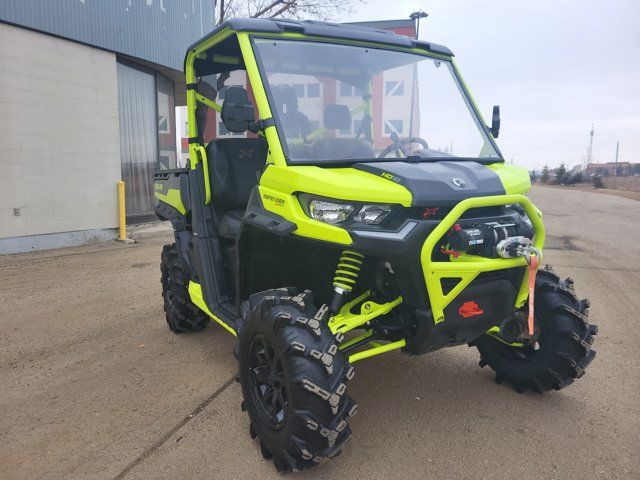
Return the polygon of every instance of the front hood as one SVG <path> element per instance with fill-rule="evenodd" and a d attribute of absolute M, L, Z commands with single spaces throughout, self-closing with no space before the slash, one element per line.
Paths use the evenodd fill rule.
<path fill-rule="evenodd" d="M 462 162 L 446 161 L 415 163 L 397 161 L 354 164 L 353 168 L 376 175 L 403 186 L 412 194 L 412 206 L 424 207 L 429 206 L 452 206 L 467 198 L 485 196 L 502 195 L 506 193 L 499 175 L 485 165 L 471 161 Z"/>

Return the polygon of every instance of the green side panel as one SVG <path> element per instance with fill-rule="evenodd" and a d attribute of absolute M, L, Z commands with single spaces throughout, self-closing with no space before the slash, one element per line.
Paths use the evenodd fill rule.
<path fill-rule="evenodd" d="M 266 210 L 277 214 L 286 219 L 296 224 L 297 228 L 293 232 L 295 235 L 343 245 L 348 245 L 352 244 L 352 239 L 348 232 L 342 228 L 315 220 L 311 218 L 304 213 L 296 195 L 291 193 L 285 193 L 260 185 L 259 190 L 261 196 L 261 200 Z"/>
<path fill-rule="evenodd" d="M 202 289 L 201 285 L 190 280 L 188 288 L 190 298 L 195 305 L 210 316 L 213 320 L 223 327 L 226 330 L 233 335 L 238 336 L 234 329 L 223 321 L 217 316 L 210 311 L 204 300 Z"/>
<path fill-rule="evenodd" d="M 291 166 L 287 167 L 269 166 L 261 178 L 260 185 L 284 193 L 291 194 L 295 192 L 301 192 L 339 199 L 363 202 L 399 204 L 410 208 L 412 201 L 411 193 L 403 186 L 378 176 L 352 168 L 322 168 L 314 166 Z"/>
<path fill-rule="evenodd" d="M 486 166 L 498 175 L 504 187 L 506 194 L 525 194 L 532 188 L 528 171 L 523 167 L 505 163 L 495 163 Z"/>
<path fill-rule="evenodd" d="M 186 209 L 182 201 L 180 189 L 180 185 L 179 176 L 170 174 L 163 179 L 161 175 L 157 175 L 154 179 L 154 194 L 155 198 L 173 207 L 183 215 L 186 213 Z"/>
<path fill-rule="evenodd" d="M 350 245 L 352 240 L 348 232 L 337 225 L 331 225 L 312 219 L 305 214 L 297 198 L 297 193 L 302 192 L 330 198 L 363 202 L 399 204 L 405 206 L 411 206 L 411 193 L 403 186 L 375 175 L 351 168 L 323 168 L 312 166 L 288 166 L 270 165 L 261 176 L 259 189 L 264 208 L 279 215 L 296 224 L 297 228 L 293 233 L 300 236 L 317 239 L 342 245 Z"/>

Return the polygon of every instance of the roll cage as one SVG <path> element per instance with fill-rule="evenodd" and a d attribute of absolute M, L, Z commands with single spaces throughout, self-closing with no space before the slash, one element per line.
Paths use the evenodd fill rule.
<path fill-rule="evenodd" d="M 259 135 L 265 138 L 269 146 L 266 163 L 281 166 L 290 165 L 288 147 L 278 120 L 278 113 L 273 107 L 275 103 L 270 91 L 264 82 L 265 72 L 254 47 L 254 38 L 268 38 L 323 42 L 375 48 L 415 54 L 451 62 L 453 73 L 472 112 L 482 125 L 486 124 L 453 59 L 453 53 L 446 47 L 398 35 L 391 32 L 349 25 L 309 21 L 250 19 L 235 19 L 225 22 L 201 40 L 189 47 L 184 64 L 186 74 L 189 148 L 192 169 L 196 169 L 199 162 L 206 161 L 204 132 L 199 132 L 196 117 L 196 106 L 201 104 L 220 112 L 223 106 L 197 91 L 197 81 L 200 77 L 245 69 L 258 113 Z M 487 138 L 500 157 L 483 159 L 456 157 L 457 161 L 471 160 L 481 163 L 499 163 L 504 161 L 501 152 L 490 133 Z M 362 104 L 351 110 L 371 113 L 371 100 L 369 95 L 369 100 L 363 100 Z M 343 163 L 356 163 L 336 160 L 322 163 L 328 166 L 338 166 Z M 318 137 L 324 129 L 320 128 L 311 133 L 310 138 Z M 371 161 L 376 159 L 366 158 L 355 161 Z M 296 165 L 310 164 L 297 161 Z M 209 191 L 206 199 L 211 199 Z"/>

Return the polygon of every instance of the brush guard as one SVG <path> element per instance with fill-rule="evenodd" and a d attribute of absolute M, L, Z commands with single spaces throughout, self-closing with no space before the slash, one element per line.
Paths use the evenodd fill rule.
<path fill-rule="evenodd" d="M 525 254 L 511 258 L 488 258 L 459 252 L 458 256 L 450 255 L 449 261 L 434 261 L 433 256 L 436 246 L 447 234 L 466 211 L 474 208 L 491 207 L 517 204 L 522 206 L 532 224 L 534 231 L 534 238 L 531 251 L 540 253 L 543 249 L 545 238 L 545 229 L 541 219 L 541 214 L 526 196 L 518 194 L 497 196 L 477 197 L 466 199 L 456 205 L 430 234 L 424 243 L 421 252 L 421 260 L 434 323 L 437 324 L 445 321 L 444 310 L 480 273 L 529 266 Z M 527 272 L 523 278 L 516 297 L 515 308 L 520 308 L 525 304 L 529 295 L 529 280 Z M 445 295 L 442 286 L 442 279 L 460 279 L 455 287 Z M 538 263 L 542 259 L 537 255 Z"/>

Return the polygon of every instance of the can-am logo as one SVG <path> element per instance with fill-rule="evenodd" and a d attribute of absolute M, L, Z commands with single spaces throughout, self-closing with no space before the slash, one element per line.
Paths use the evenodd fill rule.
<path fill-rule="evenodd" d="M 455 177 L 451 179 L 451 183 L 455 186 L 461 188 L 466 188 L 467 186 L 467 182 L 459 178 L 455 178 Z"/>

